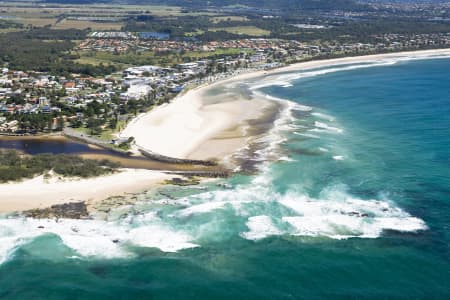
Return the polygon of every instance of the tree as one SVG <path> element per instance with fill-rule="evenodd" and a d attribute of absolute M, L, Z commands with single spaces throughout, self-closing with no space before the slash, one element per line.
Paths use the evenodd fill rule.
<path fill-rule="evenodd" d="M 110 120 L 109 125 L 110 128 L 112 129 L 116 129 L 118 122 L 118 114 L 116 113 L 114 113 L 114 117 Z"/>
<path fill-rule="evenodd" d="M 88 120 L 87 124 L 87 128 L 91 129 L 90 130 L 90 134 L 93 135 L 97 135 L 101 133 L 102 129 L 100 128 L 101 122 L 101 120 L 90 117 Z"/>
<path fill-rule="evenodd" d="M 78 128 L 82 126 L 82 122 L 81 121 L 77 119 L 78 120 L 76 120 L 72 122 L 71 123 L 71 127 L 74 128 Z"/>
<path fill-rule="evenodd" d="M 56 128 L 58 131 L 62 131 L 64 129 L 65 125 L 65 121 L 63 117 L 59 117 L 57 120 L 57 128 Z"/>

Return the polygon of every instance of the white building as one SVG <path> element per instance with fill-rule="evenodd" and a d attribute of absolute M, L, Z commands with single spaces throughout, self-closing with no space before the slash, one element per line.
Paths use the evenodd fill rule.
<path fill-rule="evenodd" d="M 149 65 L 144 65 L 146 66 L 131 67 L 124 70 L 124 76 L 134 75 L 135 76 L 143 76 L 144 73 L 148 73 L 152 75 L 154 75 L 160 72 L 161 71 L 161 67 Z"/>
<path fill-rule="evenodd" d="M 198 63 L 194 62 L 190 62 L 192 63 L 186 63 L 178 64 L 178 68 L 182 70 L 190 70 L 198 68 Z"/>
<path fill-rule="evenodd" d="M 142 99 L 149 94 L 152 90 L 152 89 L 149 85 L 145 85 L 140 84 L 136 85 L 131 85 L 126 92 L 122 93 L 121 95 L 121 99 L 124 100 L 140 100 Z"/>

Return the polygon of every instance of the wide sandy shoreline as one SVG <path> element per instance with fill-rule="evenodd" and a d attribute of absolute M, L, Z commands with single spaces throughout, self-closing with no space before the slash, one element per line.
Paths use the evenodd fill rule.
<path fill-rule="evenodd" d="M 88 202 L 88 204 L 103 200 L 112 196 L 123 196 L 130 194 L 142 192 L 156 186 L 163 181 L 175 177 L 175 176 L 156 171 L 139 169 L 121 169 L 118 173 L 93 178 L 83 179 L 58 178 L 56 175 L 49 179 L 45 179 L 43 175 L 30 179 L 19 182 L 0 184 L 0 213 L 28 210 L 38 208 L 45 208 L 55 204 L 61 204 L 82 201 Z"/>
<path fill-rule="evenodd" d="M 131 136 L 135 138 L 137 146 L 156 153 L 172 157 L 183 158 L 208 159 L 213 158 L 220 159 L 234 151 L 245 143 L 245 138 L 239 142 L 234 139 L 229 139 L 228 143 L 220 143 L 221 151 L 209 145 L 221 138 L 225 131 L 238 125 L 244 121 L 261 116 L 267 103 L 267 99 L 259 99 L 257 104 L 239 99 L 232 101 L 227 101 L 225 93 L 223 97 L 223 102 L 212 105 L 201 104 L 207 92 L 219 85 L 226 85 L 278 74 L 288 72 L 301 71 L 316 68 L 377 61 L 393 58 L 405 58 L 409 59 L 424 58 L 440 55 L 450 55 L 450 49 L 440 49 L 438 50 L 429 50 L 381 54 L 302 62 L 271 70 L 262 70 L 241 74 L 193 89 L 175 99 L 169 104 L 164 105 L 138 117 L 127 125 L 121 136 L 127 137 Z"/>
<path fill-rule="evenodd" d="M 270 111 L 274 112 L 279 104 L 255 97 L 250 101 L 241 95 L 222 93 L 216 96 L 205 95 L 214 88 L 228 81 L 220 80 L 218 82 L 197 87 L 178 97 L 170 103 L 160 106 L 145 114 L 139 116 L 131 122 L 127 126 L 119 135 L 123 137 L 134 137 L 136 142 L 135 150 L 142 149 L 170 157 L 185 159 L 200 159 L 204 160 L 213 159 L 220 160 L 245 145 L 248 138 L 246 131 L 248 121 L 258 119 Z M 206 100 L 212 103 L 204 103 Z"/>
<path fill-rule="evenodd" d="M 230 100 L 225 92 L 216 96 L 215 103 L 206 105 L 202 102 L 209 91 L 217 86 L 232 84 L 287 72 L 301 71 L 316 68 L 374 61 L 395 58 L 422 59 L 440 55 L 450 56 L 450 49 L 440 49 L 408 52 L 404 52 L 303 62 L 280 68 L 266 71 L 262 70 L 241 74 L 190 90 L 170 103 L 159 107 L 134 119 L 121 134 L 121 136 L 134 136 L 138 146 L 156 153 L 179 158 L 209 159 L 216 158 L 220 161 L 246 144 L 251 137 L 245 133 L 246 121 L 265 116 L 268 110 L 272 112 L 281 104 L 274 105 L 274 101 L 255 97 L 251 100 L 235 97 Z M 80 200 L 95 202 L 112 196 L 142 192 L 169 178 L 174 177 L 159 171 L 127 169 L 119 173 L 90 179 L 72 180 L 55 180 L 45 181 L 42 176 L 29 180 L 16 183 L 0 184 L 0 212 L 8 212 L 47 207 L 51 205 Z"/>

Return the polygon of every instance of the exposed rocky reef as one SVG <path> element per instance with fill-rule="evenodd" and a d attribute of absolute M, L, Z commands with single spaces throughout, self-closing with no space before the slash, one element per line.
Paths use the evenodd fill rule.
<path fill-rule="evenodd" d="M 39 219 L 46 218 L 60 218 L 81 219 L 85 219 L 89 217 L 89 213 L 87 209 L 87 206 L 85 202 L 72 202 L 70 203 L 61 204 L 53 205 L 48 208 L 27 210 L 22 213 L 26 216 Z"/>

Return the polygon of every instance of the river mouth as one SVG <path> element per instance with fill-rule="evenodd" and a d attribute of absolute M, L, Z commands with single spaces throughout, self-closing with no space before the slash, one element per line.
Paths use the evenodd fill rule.
<path fill-rule="evenodd" d="M 171 163 L 154 160 L 140 156 L 132 156 L 125 153 L 122 154 L 118 152 L 106 149 L 93 145 L 71 140 L 63 136 L 27 136 L 23 137 L 0 137 L 0 150 L 14 150 L 27 155 L 35 155 L 47 153 L 54 154 L 62 154 L 75 155 L 87 159 L 92 159 L 99 160 L 106 159 L 118 163 L 125 168 L 174 171 L 217 171 L 221 167 L 212 167 L 190 164 Z"/>
<path fill-rule="evenodd" d="M 18 137 L 0 137 L 0 149 L 6 149 L 15 150 L 26 154 L 33 155 L 46 153 L 57 154 L 73 154 L 75 155 L 83 153 L 113 154 L 112 152 L 95 146 L 79 142 L 73 141 L 62 136 L 22 136 Z"/>

